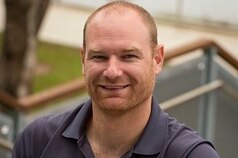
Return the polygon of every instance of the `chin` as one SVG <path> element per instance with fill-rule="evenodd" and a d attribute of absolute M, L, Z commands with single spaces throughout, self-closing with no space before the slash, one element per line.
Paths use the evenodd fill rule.
<path fill-rule="evenodd" d="M 124 111 L 128 109 L 129 108 L 128 103 L 129 103 L 126 99 L 116 98 L 106 98 L 108 99 L 104 99 L 100 101 L 97 103 L 95 104 L 101 108 L 99 109 L 102 109 L 106 111 Z"/>

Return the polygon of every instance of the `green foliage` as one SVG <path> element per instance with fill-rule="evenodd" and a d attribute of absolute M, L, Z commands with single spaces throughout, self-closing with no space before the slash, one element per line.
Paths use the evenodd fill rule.
<path fill-rule="evenodd" d="M 80 78 L 82 75 L 82 70 L 80 53 L 78 48 L 75 48 L 58 45 L 46 43 L 44 42 L 40 42 L 39 41 L 37 50 L 38 62 L 37 70 L 34 79 L 33 89 L 33 93 L 41 91 L 63 83 L 68 82 L 73 79 Z"/>

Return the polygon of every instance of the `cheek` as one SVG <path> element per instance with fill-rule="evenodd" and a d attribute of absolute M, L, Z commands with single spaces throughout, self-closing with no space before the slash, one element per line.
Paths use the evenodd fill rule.
<path fill-rule="evenodd" d="M 138 64 L 139 65 L 128 66 L 125 70 L 124 68 L 124 73 L 126 76 L 130 76 L 128 77 L 137 81 L 135 82 L 143 82 L 148 76 L 149 78 L 148 73 L 149 75 L 148 70 L 149 72 L 148 68 L 149 70 L 148 66 L 144 65 L 142 65 L 142 66 Z"/>
<path fill-rule="evenodd" d="M 90 64 L 85 64 L 84 71 L 84 76 L 86 80 L 95 80 L 95 78 L 99 76 L 102 72 L 102 70 L 100 66 L 99 65 L 88 63 Z"/>

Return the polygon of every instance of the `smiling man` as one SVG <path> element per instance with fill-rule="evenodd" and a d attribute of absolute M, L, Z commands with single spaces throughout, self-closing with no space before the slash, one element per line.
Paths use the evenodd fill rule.
<path fill-rule="evenodd" d="M 170 117 L 164 112 L 160 108 L 153 98 L 152 94 L 155 84 L 155 78 L 161 72 L 164 56 L 163 45 L 157 43 L 157 32 L 155 22 L 149 13 L 142 8 L 132 3 L 121 1 L 114 1 L 103 6 L 96 10 L 87 20 L 84 29 L 84 42 L 81 51 L 83 63 L 83 72 L 87 89 L 91 99 L 73 110 L 60 115 L 48 116 L 38 119 L 29 125 L 18 137 L 15 144 L 13 154 L 14 158 L 85 158 L 127 158 L 131 157 L 150 158 L 199 158 L 203 157 L 210 158 L 219 158 L 211 143 L 203 139 L 194 131 L 177 122 L 176 119 Z"/>

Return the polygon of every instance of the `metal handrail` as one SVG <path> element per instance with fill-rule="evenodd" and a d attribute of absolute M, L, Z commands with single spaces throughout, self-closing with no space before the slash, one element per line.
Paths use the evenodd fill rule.
<path fill-rule="evenodd" d="M 212 40 L 206 39 L 199 39 L 185 44 L 176 48 L 166 51 L 165 57 L 165 61 L 167 61 L 174 58 L 182 55 L 194 53 L 193 51 L 197 50 L 198 49 L 205 49 L 210 47 L 214 47 L 217 48 L 218 54 L 218 55 L 226 61 L 236 69 L 238 70 L 238 59 L 229 53 L 230 52 L 226 50 L 218 44 Z"/>
<path fill-rule="evenodd" d="M 0 101 L 1 101 L 14 108 L 24 110 L 28 110 L 32 108 L 43 104 L 61 97 L 74 93 L 78 92 L 80 90 L 85 90 L 84 80 L 80 79 L 76 79 L 76 80 L 70 82 L 62 85 L 57 86 L 42 92 L 28 96 L 17 99 L 16 99 L 5 93 L 3 99 L 1 94 L 3 94 L 0 89 Z M 199 49 L 205 49 L 211 47 L 216 47 L 218 51 L 218 55 L 226 61 L 231 65 L 237 70 L 238 70 L 238 60 L 227 51 L 215 42 L 211 40 L 207 39 L 201 39 L 194 41 L 178 47 L 174 49 L 167 50 L 165 54 L 165 62 L 176 57 L 187 54 L 194 53 L 193 51 Z"/>
<path fill-rule="evenodd" d="M 81 90 L 85 90 L 85 87 L 84 80 L 80 79 L 76 79 L 68 83 L 61 85 L 55 87 L 51 89 L 43 91 L 40 93 L 35 94 L 25 97 L 19 98 L 18 101 L 23 108 L 26 109 L 30 108 L 33 106 L 41 105 L 45 103 L 49 102 L 60 97 L 64 97 L 64 96 L 72 94 Z"/>
<path fill-rule="evenodd" d="M 207 93 L 215 90 L 222 87 L 224 83 L 223 82 L 222 80 L 217 80 L 212 82 L 199 87 L 191 90 L 175 97 L 171 99 L 165 101 L 160 104 L 162 109 L 166 110 L 171 108 L 188 101 L 200 96 Z"/>
<path fill-rule="evenodd" d="M 21 110 L 22 109 L 22 105 L 18 102 L 16 98 L 7 93 L 7 92 L 0 90 L 0 103 L 6 104 L 7 105 L 11 108 L 18 110 Z"/>

